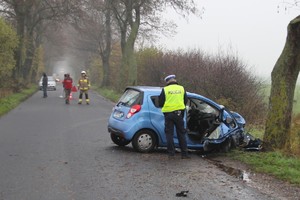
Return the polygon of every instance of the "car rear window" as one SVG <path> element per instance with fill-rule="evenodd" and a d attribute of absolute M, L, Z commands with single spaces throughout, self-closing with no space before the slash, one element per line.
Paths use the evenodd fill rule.
<path fill-rule="evenodd" d="M 141 104 L 142 102 L 142 92 L 135 90 L 131 89 L 127 89 L 121 97 L 118 103 L 119 104 L 121 104 L 125 106 L 129 106 L 129 107 L 136 104 Z"/>

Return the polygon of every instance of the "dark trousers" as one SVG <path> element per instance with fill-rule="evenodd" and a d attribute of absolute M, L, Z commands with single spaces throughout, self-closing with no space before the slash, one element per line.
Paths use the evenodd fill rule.
<path fill-rule="evenodd" d="M 174 126 L 176 129 L 177 136 L 179 143 L 179 145 L 181 149 L 181 154 L 183 155 L 187 155 L 187 148 L 186 135 L 186 131 L 184 127 L 184 123 L 183 119 L 184 113 L 182 110 L 180 114 L 179 114 L 175 111 L 176 112 L 164 113 L 165 121 L 165 131 L 167 143 L 167 150 L 170 156 L 175 154 L 175 149 L 173 137 L 174 135 Z"/>
<path fill-rule="evenodd" d="M 88 91 L 86 90 L 80 90 L 79 99 L 82 100 L 83 94 L 84 93 L 85 94 L 85 98 L 88 99 L 89 99 L 88 96 Z"/>
<path fill-rule="evenodd" d="M 66 103 L 70 103 L 69 102 L 71 91 L 71 89 L 65 89 L 65 99 Z"/>
<path fill-rule="evenodd" d="M 47 86 L 44 85 L 42 86 L 43 90 L 43 97 L 47 97 Z"/>

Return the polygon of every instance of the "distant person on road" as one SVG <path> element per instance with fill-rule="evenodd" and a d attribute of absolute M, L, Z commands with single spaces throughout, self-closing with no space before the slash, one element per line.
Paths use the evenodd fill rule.
<path fill-rule="evenodd" d="M 71 77 L 70 78 L 70 74 L 65 74 L 65 77 L 63 81 L 63 85 L 65 93 L 65 103 L 68 104 L 70 103 L 70 98 L 71 90 L 73 85 L 73 81 Z"/>
<path fill-rule="evenodd" d="M 90 82 L 87 76 L 85 71 L 82 71 L 81 73 L 81 77 L 78 82 L 78 88 L 80 92 L 79 96 L 79 100 L 78 104 L 82 104 L 82 97 L 84 93 L 85 95 L 86 104 L 90 105 L 89 104 L 90 102 L 88 94 L 88 90 L 90 89 Z"/>
<path fill-rule="evenodd" d="M 167 143 L 168 157 L 172 159 L 175 155 L 175 149 L 173 137 L 174 133 L 174 125 L 176 128 L 176 132 L 181 150 L 181 159 L 187 159 L 191 157 L 188 154 L 186 138 L 186 131 L 184 127 L 184 123 L 183 119 L 185 110 L 185 106 L 187 102 L 187 95 L 185 90 L 183 86 L 179 85 L 176 80 L 176 75 L 169 75 L 164 79 L 167 84 L 162 90 L 159 99 L 159 104 L 161 108 L 162 106 L 162 111 L 164 115 L 165 121 L 165 132 Z"/>
<path fill-rule="evenodd" d="M 48 78 L 46 74 L 47 73 L 43 73 L 42 83 L 43 93 L 43 98 L 46 98 L 47 96 L 47 92 L 48 82 Z"/>
<path fill-rule="evenodd" d="M 65 94 L 65 89 L 64 80 L 62 81 L 61 82 L 63 86 L 63 92 L 61 96 L 62 99 L 64 95 L 64 99 L 66 97 Z M 68 74 L 64 74 L 64 79 L 66 79 L 67 75 Z"/>

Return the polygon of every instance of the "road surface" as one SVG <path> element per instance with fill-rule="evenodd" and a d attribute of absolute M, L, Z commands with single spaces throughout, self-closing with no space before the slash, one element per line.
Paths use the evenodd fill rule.
<path fill-rule="evenodd" d="M 40 90 L 5 116 L 0 118 L 0 200 L 128 200 L 135 200 L 201 199 L 241 199 L 245 200 L 268 199 L 283 199 L 254 188 L 238 177 L 230 175 L 195 152 L 191 152 L 192 160 L 181 160 L 179 152 L 175 160 L 168 160 L 164 149 L 159 149 L 153 153 L 147 154 L 138 153 L 133 151 L 131 144 L 125 147 L 119 147 L 111 142 L 107 129 L 107 121 L 114 104 L 94 92 L 90 93 L 91 105 L 77 105 L 78 93 L 73 94 L 73 99 L 69 105 L 64 104 L 64 100 L 60 96 L 63 90 L 59 87 L 57 91 L 48 91 L 48 98 L 43 98 Z M 182 191 L 189 191 L 186 197 L 175 197 Z"/>

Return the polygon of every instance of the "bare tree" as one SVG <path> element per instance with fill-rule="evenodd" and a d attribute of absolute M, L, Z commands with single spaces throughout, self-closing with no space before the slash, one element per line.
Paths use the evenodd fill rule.
<path fill-rule="evenodd" d="M 141 30 L 150 30 L 154 32 L 156 30 L 162 29 L 161 19 L 162 18 L 158 16 L 168 7 L 173 8 L 183 15 L 191 13 L 196 13 L 197 11 L 195 4 L 193 0 L 159 0 L 155 1 L 149 0 L 111 0 L 111 7 L 118 25 L 120 33 L 121 46 L 122 54 L 122 59 L 120 79 L 119 87 L 129 84 L 137 84 L 137 67 L 136 60 L 134 57 L 134 48 L 138 35 L 141 34 Z"/>
<path fill-rule="evenodd" d="M 45 28 L 45 22 L 51 20 L 61 20 L 69 14 L 70 14 L 77 4 L 75 0 L 46 0 L 48 1 L 40 0 L 0 0 L 0 5 L 1 13 L 7 17 L 15 22 L 17 33 L 20 39 L 19 47 L 16 52 L 15 57 L 17 62 L 16 66 L 16 70 L 14 74 L 15 79 L 22 78 L 24 82 L 31 80 L 31 71 L 32 63 L 36 48 L 40 45 L 42 41 L 41 37 Z"/>
<path fill-rule="evenodd" d="M 112 15 L 110 7 L 109 0 L 101 0 L 103 1 L 95 0 L 91 0 L 86 2 L 82 8 L 83 13 L 80 18 L 81 19 L 72 24 L 80 34 L 77 44 L 75 44 L 76 48 L 98 54 L 101 58 L 103 67 L 103 78 L 101 86 L 105 87 L 110 85 L 109 81 L 110 75 L 110 59 L 112 44 L 116 38 L 112 18 L 111 20 Z"/>

